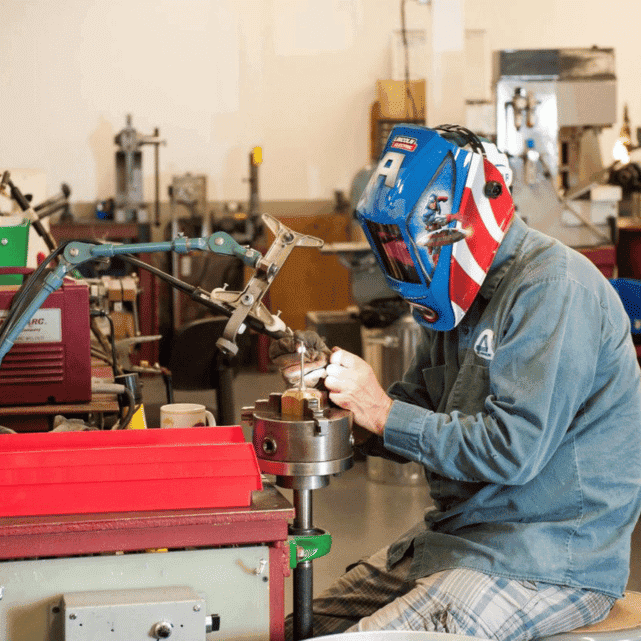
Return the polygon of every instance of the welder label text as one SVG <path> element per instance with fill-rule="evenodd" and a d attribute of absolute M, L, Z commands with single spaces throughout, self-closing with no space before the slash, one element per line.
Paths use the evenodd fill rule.
<path fill-rule="evenodd" d="M 415 151 L 417 144 L 417 139 L 412 137 L 404 136 L 399 135 L 394 138 L 391 144 L 391 148 L 396 148 L 411 152 Z"/>
<path fill-rule="evenodd" d="M 61 342 L 62 338 L 62 331 L 61 310 L 58 308 L 42 308 L 37 310 L 27 325 L 16 339 L 15 343 L 40 343 Z M 8 311 L 0 310 L 0 321 L 4 321 Z"/>

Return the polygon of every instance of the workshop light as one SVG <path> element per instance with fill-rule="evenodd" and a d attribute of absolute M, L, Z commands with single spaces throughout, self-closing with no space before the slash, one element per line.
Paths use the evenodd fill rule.
<path fill-rule="evenodd" d="M 626 144 L 620 137 L 614 144 L 612 153 L 614 161 L 618 161 L 624 164 L 629 164 L 630 160 L 630 156 Z"/>

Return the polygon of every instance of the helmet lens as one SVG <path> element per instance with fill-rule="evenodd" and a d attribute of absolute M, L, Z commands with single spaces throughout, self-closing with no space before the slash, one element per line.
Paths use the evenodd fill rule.
<path fill-rule="evenodd" d="M 412 283 L 421 283 L 420 279 L 404 239 L 398 226 L 393 224 L 382 224 L 364 219 L 380 259 L 383 264 L 388 275 L 398 281 Z"/>

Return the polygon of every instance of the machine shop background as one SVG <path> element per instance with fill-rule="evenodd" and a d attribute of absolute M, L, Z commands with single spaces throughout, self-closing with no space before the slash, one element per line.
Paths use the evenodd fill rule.
<path fill-rule="evenodd" d="M 79 236 L 107 242 L 166 242 L 180 234 L 194 238 L 220 231 L 264 253 L 272 239 L 261 217 L 266 213 L 297 232 L 324 239 L 325 250 L 296 249 L 269 291 L 268 303 L 292 329 L 310 328 L 369 361 L 386 384 L 402 374 L 416 341 L 415 326 L 391 304 L 369 305 L 389 295 L 353 218 L 353 209 L 391 124 L 410 120 L 431 126 L 455 122 L 510 145 L 515 167 L 515 200 L 531 224 L 586 252 L 608 275 L 641 278 L 641 108 L 639 37 L 641 6 L 638 0 L 582 0 L 153 0 L 4 0 L 0 9 L 0 166 L 33 204 L 56 198 L 63 203 L 42 224 L 59 241 Z M 152 536 L 139 554 L 112 555 L 105 537 L 97 549 L 47 560 L 10 556 L 0 562 L 0 641 L 82 639 L 81 632 L 59 614 L 97 611 L 95 592 L 112 590 L 117 608 L 138 589 L 166 588 L 170 595 L 149 594 L 149 613 L 159 635 L 164 621 L 158 613 L 171 602 L 171 617 L 197 612 L 207 623 L 188 621 L 208 641 L 219 638 L 281 640 L 272 622 L 282 604 L 270 591 L 282 589 L 285 614 L 295 608 L 291 574 L 282 583 L 258 583 L 277 567 L 272 547 L 267 558 L 261 545 L 247 545 L 239 561 L 227 538 L 211 562 L 201 524 L 192 524 L 194 537 L 203 545 L 178 544 L 166 564 Z M 285 387 L 266 355 L 266 339 L 250 331 L 238 338 L 240 350 L 234 361 L 217 360 L 207 334 L 192 339 L 191 352 L 175 348 L 181 328 L 213 317 L 209 309 L 115 260 L 82 273 L 97 282 L 123 341 L 122 361 L 141 372 L 141 394 L 149 427 L 159 427 L 161 405 L 167 402 L 167 372 L 174 372 L 175 402 L 202 403 L 227 424 L 240 425 L 243 409 Z M 373 551 L 419 519 L 429 498 L 418 467 L 357 459 L 324 487 L 314 488 L 314 522 L 333 533 L 332 552 L 314 562 L 314 593 L 321 591 L 350 562 Z M 251 272 L 247 266 L 217 254 L 173 256 L 161 252 L 148 259 L 158 268 L 208 292 L 226 285 L 239 288 Z M 511 57 L 539 64 L 541 51 L 553 58 L 589 60 L 578 73 L 580 87 L 557 93 L 558 75 L 510 74 Z M 547 119 L 530 128 L 538 158 L 545 160 L 532 175 L 528 142 L 512 127 L 519 86 L 545 96 Z M 635 532 L 629 589 L 641 590 L 640 531 Z M 49 249 L 32 227 L 25 264 L 31 268 Z M 287 504 L 277 508 L 290 517 L 297 488 L 279 488 Z M 14 429 L 20 421 L 0 402 L 0 424 Z M 0 193 L 0 215 L 18 215 L 16 203 Z M 584 189 L 574 202 L 560 202 L 556 190 Z M 411 85 L 412 107 L 394 93 L 408 81 Z M 113 615 L 118 625 L 130 624 L 124 608 Z M 550 150 L 549 140 L 565 141 L 568 147 Z M 105 276 L 119 281 L 114 295 Z M 244 439 L 251 443 L 251 428 L 243 424 Z M 11 590 L 11 577 L 20 577 L 18 590 Z M 600 185 L 587 180 L 602 170 Z M 631 154 L 621 161 L 621 145 Z M 126 532 L 119 541 L 132 546 Z M 42 527 L 55 528 L 49 516 Z M 222 571 L 207 573 L 207 563 Z"/>
<path fill-rule="evenodd" d="M 380 0 L 331 0 L 249 2 L 185 0 L 123 2 L 68 0 L 58 5 L 36 0 L 3 2 L 1 54 L 3 134 L 0 145 L 3 167 L 31 169 L 44 173 L 47 191 L 52 194 L 63 181 L 72 186 L 74 208 L 80 218 L 93 213 L 94 202 L 113 197 L 115 188 L 114 139 L 132 113 L 134 126 L 145 135 L 158 128 L 166 144 L 160 148 L 160 189 L 163 221 L 168 218 L 167 190 L 175 174 L 207 175 L 207 200 L 213 204 L 248 200 L 246 152 L 257 145 L 262 147 L 261 198 L 264 210 L 281 216 L 332 212 L 335 189 L 348 193 L 355 174 L 369 161 L 369 115 L 379 79 L 404 77 L 399 3 Z M 601 147 L 606 165 L 623 121 L 623 105 L 628 105 L 631 123 L 640 123 L 641 98 L 636 88 L 640 70 L 635 26 L 640 13 L 635 0 L 613 2 L 550 0 L 533 3 L 520 0 L 406 2 L 406 28 L 412 32 L 410 70 L 412 78 L 426 79 L 426 124 L 466 123 L 466 102 L 493 101 L 492 51 L 589 47 L 615 48 L 617 84 L 617 122 L 601 133 Z M 153 150 L 145 148 L 144 195 L 146 202 L 154 201 Z"/>

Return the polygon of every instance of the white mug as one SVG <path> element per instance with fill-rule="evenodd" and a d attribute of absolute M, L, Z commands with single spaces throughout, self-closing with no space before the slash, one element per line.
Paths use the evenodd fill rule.
<path fill-rule="evenodd" d="M 175 403 L 161 406 L 160 410 L 161 428 L 181 428 L 207 426 L 215 426 L 216 424 L 213 414 L 206 409 L 204 405 L 192 403 Z"/>

